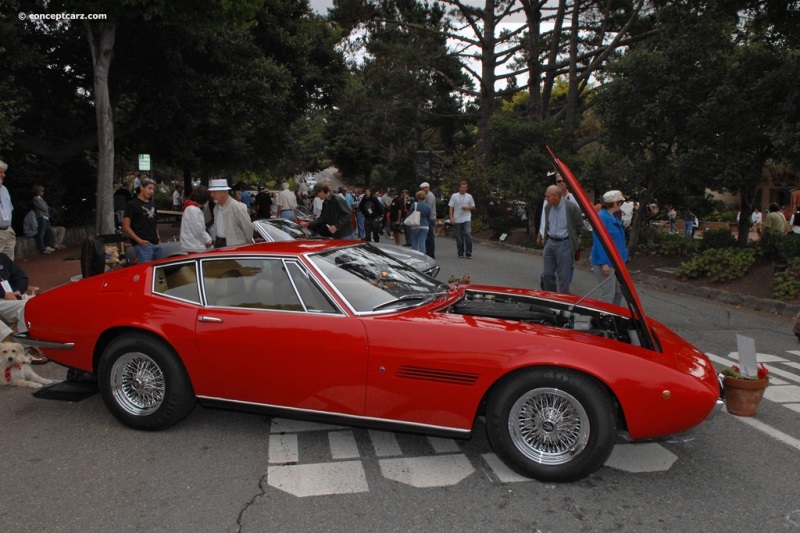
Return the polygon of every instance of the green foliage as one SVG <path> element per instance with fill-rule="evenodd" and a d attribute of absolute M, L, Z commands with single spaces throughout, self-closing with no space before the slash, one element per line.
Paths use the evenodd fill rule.
<path fill-rule="evenodd" d="M 792 233 L 786 234 L 781 234 L 770 232 L 765 232 L 761 237 L 758 243 L 758 247 L 761 254 L 766 258 L 773 261 L 786 262 L 794 258 L 800 257 L 800 235 Z"/>
<path fill-rule="evenodd" d="M 728 229 L 720 229 L 718 230 L 713 230 L 705 231 L 699 245 L 699 251 L 704 251 L 710 249 L 717 249 L 734 248 L 739 246 L 738 240 L 734 237 Z"/>
<path fill-rule="evenodd" d="M 672 234 L 659 231 L 650 227 L 642 230 L 638 247 L 639 251 L 655 256 L 670 256 L 687 257 L 692 255 L 697 252 L 699 245 L 699 241 L 691 238 L 687 238 L 680 234 Z"/>
<path fill-rule="evenodd" d="M 756 260 L 756 250 L 750 248 L 709 249 L 694 256 L 691 260 L 681 263 L 676 271 L 676 276 L 682 280 L 709 277 L 716 282 L 728 282 L 743 277 Z"/>
<path fill-rule="evenodd" d="M 772 282 L 772 294 L 773 298 L 784 301 L 797 299 L 800 294 L 800 256 L 789 261 L 787 269 L 774 275 Z"/>

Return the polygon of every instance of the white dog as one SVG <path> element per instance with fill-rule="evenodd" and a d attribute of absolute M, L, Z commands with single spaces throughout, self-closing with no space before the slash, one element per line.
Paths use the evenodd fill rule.
<path fill-rule="evenodd" d="M 15 342 L 2 342 L 0 345 L 0 383 L 39 389 L 44 385 L 48 385 L 56 382 L 56 381 L 43 378 L 36 374 L 31 366 L 31 358 L 25 354 L 23 346 Z"/>

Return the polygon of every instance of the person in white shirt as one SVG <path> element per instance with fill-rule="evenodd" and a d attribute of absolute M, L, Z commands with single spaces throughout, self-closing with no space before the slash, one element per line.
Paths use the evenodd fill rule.
<path fill-rule="evenodd" d="M 212 247 L 213 243 L 212 238 L 206 230 L 205 215 L 203 211 L 203 207 L 210 199 L 210 194 L 207 187 L 203 186 L 199 186 L 194 188 L 184 206 L 180 231 L 180 237 L 181 247 L 184 252 L 195 253 L 204 251 Z"/>
<path fill-rule="evenodd" d="M 288 181 L 281 184 L 282 190 L 277 195 L 276 201 L 277 207 L 277 214 L 279 217 L 291 220 L 296 220 L 296 216 L 297 200 L 295 194 L 290 191 Z"/>
<path fill-rule="evenodd" d="M 16 234 L 11 226 L 13 210 L 13 206 L 8 189 L 4 186 L 5 172 L 9 167 L 4 161 L 0 161 L 0 253 L 4 253 L 13 261 L 15 254 Z"/>
<path fill-rule="evenodd" d="M 462 181 L 459 186 L 459 192 L 452 195 L 448 204 L 451 223 L 454 224 L 458 257 L 472 259 L 472 253 L 471 221 L 472 213 L 475 209 L 475 203 L 471 194 L 467 193 L 468 185 L 466 181 Z"/>
<path fill-rule="evenodd" d="M 184 202 L 183 195 L 183 187 L 180 185 L 176 185 L 172 197 L 173 211 L 180 211 L 182 207 Z"/>

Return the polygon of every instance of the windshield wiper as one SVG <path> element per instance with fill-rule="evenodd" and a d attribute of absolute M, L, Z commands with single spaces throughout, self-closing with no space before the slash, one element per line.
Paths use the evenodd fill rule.
<path fill-rule="evenodd" d="M 420 300 L 423 304 L 436 298 L 439 294 L 408 294 L 389 301 L 377 305 L 372 309 L 375 311 L 403 302 L 411 301 L 416 300 Z"/>

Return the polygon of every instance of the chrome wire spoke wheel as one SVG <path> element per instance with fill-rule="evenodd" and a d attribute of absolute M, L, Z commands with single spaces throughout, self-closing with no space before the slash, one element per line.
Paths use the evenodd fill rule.
<path fill-rule="evenodd" d="M 165 379 L 161 368 L 152 358 L 141 352 L 129 352 L 120 356 L 114 363 L 111 369 L 111 391 L 119 406 L 129 413 L 138 416 L 148 415 L 156 411 L 161 405 L 165 396 Z"/>
<path fill-rule="evenodd" d="M 548 465 L 558 465 L 567 463 L 582 452 L 586 447 L 590 436 L 590 427 L 588 415 L 579 401 L 567 392 L 554 388 L 538 388 L 521 395 L 511 407 L 508 417 L 509 434 L 514 445 L 524 456 L 538 463 Z"/>

